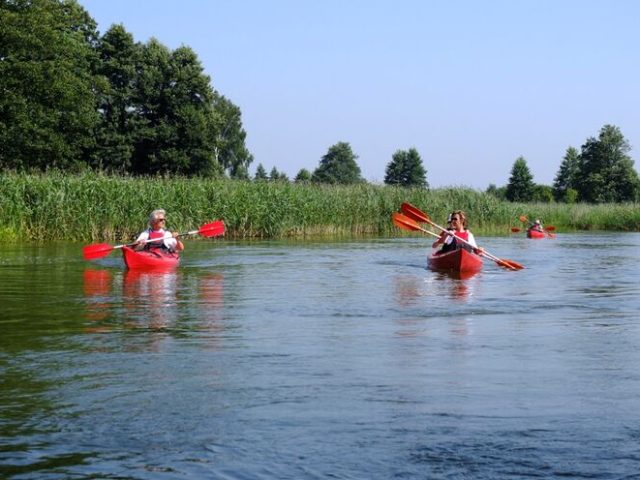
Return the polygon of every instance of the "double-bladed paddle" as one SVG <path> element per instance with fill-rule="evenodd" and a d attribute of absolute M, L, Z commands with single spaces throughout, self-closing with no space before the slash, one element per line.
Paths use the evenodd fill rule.
<path fill-rule="evenodd" d="M 94 244 L 83 247 L 83 256 L 85 260 L 92 260 L 104 257 L 111 253 L 113 250 L 136 245 L 136 243 L 124 244 L 115 246 L 104 243 L 100 244 Z M 211 237 L 223 235 L 225 231 L 225 226 L 223 221 L 218 220 L 202 225 L 199 229 L 177 234 L 177 236 L 194 235 L 198 234 L 207 237 Z M 162 241 L 166 238 L 158 238 L 156 239 L 147 240 L 142 243 L 149 243 Z"/>
<path fill-rule="evenodd" d="M 428 232 L 432 234 L 434 233 L 424 229 L 415 222 L 423 222 L 428 224 L 439 230 L 455 237 L 456 241 L 459 241 L 473 248 L 473 246 L 466 241 L 431 221 L 428 215 L 412 205 L 406 202 L 401 205 L 401 211 L 405 214 L 403 221 L 398 223 L 404 226 L 406 230 L 419 230 Z M 486 251 L 482 250 L 478 253 L 492 260 L 499 266 L 512 270 L 517 270 L 525 268 L 523 265 L 512 260 L 505 259 L 501 259 L 493 255 Z M 394 224 L 398 225 L 394 220 Z"/>
<path fill-rule="evenodd" d="M 412 219 L 405 215 L 398 212 L 392 213 L 392 221 L 394 225 L 401 229 L 413 231 L 421 231 L 425 233 L 429 234 L 435 237 L 440 237 L 440 235 L 436 233 L 426 229 L 422 227 Z"/>

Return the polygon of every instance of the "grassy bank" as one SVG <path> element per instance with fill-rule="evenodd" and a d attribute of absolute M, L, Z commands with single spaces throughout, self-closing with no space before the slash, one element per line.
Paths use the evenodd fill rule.
<path fill-rule="evenodd" d="M 0 233 L 5 240 L 36 240 L 59 239 L 81 241 L 128 241 L 145 227 L 148 213 L 155 208 L 167 209 L 170 229 L 186 231 L 214 219 L 223 219 L 227 226 L 227 236 L 233 238 L 339 235 L 350 236 L 370 234 L 387 236 L 402 234 L 390 223 L 390 214 L 405 200 L 426 211 L 437 223 L 443 224 L 449 211 L 454 208 L 464 209 L 470 218 L 472 230 L 479 235 L 507 234 L 512 226 L 523 227 L 518 220 L 519 215 L 542 219 L 546 224 L 557 226 L 558 230 L 595 230 L 640 231 L 640 204 L 612 205 L 517 204 L 500 201 L 490 195 L 464 188 L 450 188 L 427 191 L 365 184 L 347 187 L 176 178 L 153 178 L 139 179 L 105 176 L 96 174 L 72 175 L 53 173 L 43 175 L 2 173 L 0 177 Z"/>

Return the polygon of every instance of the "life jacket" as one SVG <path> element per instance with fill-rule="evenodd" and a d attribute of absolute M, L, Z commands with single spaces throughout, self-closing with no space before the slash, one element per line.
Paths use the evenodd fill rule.
<path fill-rule="evenodd" d="M 457 237 L 465 241 L 468 241 L 468 231 L 462 231 L 464 232 L 456 231 L 451 233 L 455 233 L 455 236 L 456 237 L 451 237 L 451 241 L 448 243 L 444 243 L 440 253 L 444 253 L 446 252 L 455 250 L 461 247 L 465 247 L 467 245 L 462 242 L 457 242 L 456 236 Z M 460 245 L 457 244 L 460 243 Z"/>
<path fill-rule="evenodd" d="M 164 241 L 157 241 L 155 242 L 149 242 L 145 244 L 144 249 L 152 251 L 155 250 L 160 250 L 169 251 L 168 247 L 165 245 Z M 153 240 L 159 238 L 164 238 L 165 234 L 164 230 L 159 231 L 155 231 L 151 229 L 148 229 L 148 240 Z"/>

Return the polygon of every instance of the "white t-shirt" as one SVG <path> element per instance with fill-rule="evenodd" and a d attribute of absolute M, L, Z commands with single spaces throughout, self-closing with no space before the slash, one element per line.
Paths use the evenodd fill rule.
<path fill-rule="evenodd" d="M 467 243 L 469 244 L 474 248 L 478 248 L 475 239 L 474 235 L 469 231 L 467 231 L 468 236 Z M 451 235 L 447 235 L 447 237 L 443 243 L 448 245 L 452 243 L 454 239 Z M 457 242 L 459 247 L 465 247 L 466 245 L 464 244 L 462 239 L 458 239 L 461 240 Z M 451 231 L 451 233 L 456 233 L 452 231 Z"/>

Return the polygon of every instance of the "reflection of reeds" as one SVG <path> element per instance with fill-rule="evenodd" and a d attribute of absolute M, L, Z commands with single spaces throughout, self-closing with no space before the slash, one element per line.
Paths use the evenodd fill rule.
<path fill-rule="evenodd" d="M 116 177 L 91 173 L 68 175 L 57 172 L 43 174 L 0 173 L 0 232 L 5 240 L 18 239 L 44 240 L 48 239 L 121 241 L 130 240 L 145 227 L 148 213 L 157 207 L 168 210 L 169 229 L 187 231 L 213 219 L 223 219 L 226 225 L 226 236 L 232 238 L 337 235 L 401 235 L 390 222 L 390 214 L 398 209 L 401 203 L 407 201 L 425 211 L 438 223 L 443 224 L 451 209 L 466 210 L 473 231 L 480 234 L 507 234 L 511 226 L 521 227 L 517 217 L 523 214 L 533 218 L 541 218 L 546 225 L 554 225 L 559 230 L 640 230 L 640 209 L 637 204 L 607 205 L 561 204 L 549 203 L 523 204 L 504 202 L 482 192 L 462 187 L 441 188 L 432 190 L 412 189 L 366 184 L 339 186 L 262 182 L 155 177 L 147 178 Z"/>

